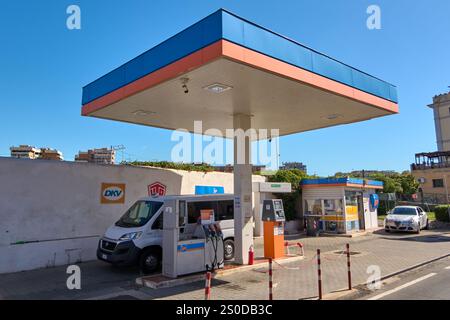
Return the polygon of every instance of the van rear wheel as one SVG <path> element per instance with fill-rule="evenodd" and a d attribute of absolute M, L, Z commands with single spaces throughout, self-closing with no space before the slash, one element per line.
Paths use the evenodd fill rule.
<path fill-rule="evenodd" d="M 157 271 L 160 266 L 161 262 L 161 255 L 157 250 L 153 249 L 146 249 L 141 255 L 139 261 L 139 265 L 140 269 L 143 274 L 149 274 L 154 272 Z"/>
<path fill-rule="evenodd" d="M 226 260 L 230 260 L 234 258 L 235 251 L 234 240 L 232 239 L 226 239 L 224 242 L 224 259 Z"/>

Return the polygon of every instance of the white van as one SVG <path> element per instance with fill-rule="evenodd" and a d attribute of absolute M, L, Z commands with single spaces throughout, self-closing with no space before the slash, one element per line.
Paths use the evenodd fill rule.
<path fill-rule="evenodd" d="M 213 209 L 215 214 L 215 220 L 219 223 L 223 233 L 224 243 L 224 260 L 231 260 L 234 256 L 234 195 L 220 194 L 222 195 L 190 195 L 155 197 L 148 197 L 138 200 L 115 224 L 108 228 L 106 232 L 99 242 L 97 252 L 98 259 L 120 266 L 128 266 L 138 264 L 144 273 L 150 273 L 158 269 L 161 264 L 162 256 L 162 249 L 163 216 L 164 208 L 175 200 L 178 207 L 188 211 L 188 226 L 196 224 L 200 216 L 200 210 Z"/>

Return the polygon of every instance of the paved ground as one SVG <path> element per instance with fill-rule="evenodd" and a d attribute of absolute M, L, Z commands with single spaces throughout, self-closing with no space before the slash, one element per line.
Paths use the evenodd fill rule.
<path fill-rule="evenodd" d="M 353 294 L 342 297 L 342 299 L 375 300 L 450 300 L 450 257 L 445 258 L 394 277 L 384 281 L 380 289 L 375 291 L 371 291 L 366 288 L 362 288 Z"/>
<path fill-rule="evenodd" d="M 317 295 L 317 278 L 315 253 L 317 248 L 322 249 L 322 263 L 324 292 L 328 293 L 346 287 L 346 257 L 333 252 L 344 250 L 347 241 L 351 246 L 351 250 L 357 253 L 352 258 L 353 283 L 365 283 L 369 275 L 366 271 L 368 266 L 375 265 L 379 266 L 383 276 L 446 254 L 450 254 L 450 231 L 424 231 L 421 235 L 387 234 L 383 231 L 373 234 L 350 239 L 337 237 L 304 238 L 292 239 L 293 242 L 301 241 L 305 247 L 306 259 L 300 262 L 292 263 L 284 267 L 275 266 L 274 277 L 275 286 L 274 293 L 275 299 L 314 299 Z M 0 275 L 0 298 L 7 299 L 177 299 L 203 299 L 203 281 L 175 288 L 162 289 L 136 288 L 135 279 L 140 273 L 135 269 L 117 269 L 98 261 L 79 264 L 82 271 L 82 290 L 68 290 L 66 286 L 66 268 L 62 267 L 2 275 Z M 268 273 L 263 267 L 258 270 L 232 274 L 213 281 L 212 298 L 225 300 L 234 299 L 267 299 Z M 256 246 L 257 254 L 262 248 L 260 238 Z"/>

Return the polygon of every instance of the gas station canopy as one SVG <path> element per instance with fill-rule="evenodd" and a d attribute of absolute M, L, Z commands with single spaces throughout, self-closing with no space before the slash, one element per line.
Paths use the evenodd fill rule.
<path fill-rule="evenodd" d="M 398 113 L 397 94 L 395 86 L 356 69 L 287 38 L 239 17 L 227 11 L 221 9 L 212 14 L 84 87 L 82 102 L 82 115 L 169 129 L 186 129 L 192 132 L 195 120 L 203 120 L 203 129 L 216 128 L 222 130 L 233 128 L 233 116 L 239 114 L 250 115 L 253 129 L 279 129 L 281 136 L 320 128 L 361 121 Z"/>
<path fill-rule="evenodd" d="M 194 133 L 194 121 L 202 120 L 202 130 L 214 129 L 216 135 L 225 135 L 227 129 L 278 129 L 281 136 L 320 128 L 366 120 L 398 112 L 396 88 L 385 82 L 239 17 L 227 11 L 221 9 L 93 82 L 83 88 L 82 115 L 169 129 L 184 129 Z M 251 145 L 247 138 L 241 144 L 238 137 L 234 135 L 234 219 L 235 261 L 240 264 L 248 263 L 248 252 L 253 244 L 253 227 Z M 274 232 L 279 229 L 279 225 L 271 225 Z M 268 139 L 265 134 L 252 136 Z"/>

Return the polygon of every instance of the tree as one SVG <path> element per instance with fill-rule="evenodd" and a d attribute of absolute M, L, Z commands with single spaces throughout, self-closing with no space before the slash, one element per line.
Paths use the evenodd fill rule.
<path fill-rule="evenodd" d="M 396 172 L 384 171 L 377 172 L 373 172 L 363 177 L 368 179 L 382 181 L 384 184 L 383 193 L 393 193 L 406 195 L 410 195 L 416 193 L 418 189 L 419 184 L 409 171 L 405 171 L 401 173 Z M 339 172 L 335 174 L 336 178 L 344 177 L 363 178 L 361 170 L 357 172 L 345 173 Z"/>
<path fill-rule="evenodd" d="M 288 221 L 296 219 L 296 204 L 300 196 L 301 191 L 300 184 L 303 178 L 304 179 L 309 177 L 305 172 L 298 169 L 290 169 L 288 170 L 278 170 L 275 174 L 268 177 L 268 182 L 282 182 L 291 183 L 292 187 L 292 193 L 286 194 L 276 194 L 275 196 L 283 200 L 283 204 L 286 217 Z"/>

